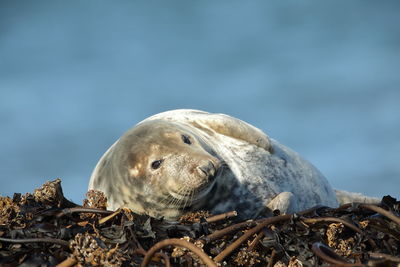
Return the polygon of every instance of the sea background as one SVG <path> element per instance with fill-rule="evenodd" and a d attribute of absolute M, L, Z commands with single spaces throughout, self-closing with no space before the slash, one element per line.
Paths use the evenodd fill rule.
<path fill-rule="evenodd" d="M 0 195 L 31 192 L 46 181 L 61 177 L 65 197 L 80 203 L 84 197 L 91 172 L 101 155 L 125 131 L 146 117 L 169 109 L 190 108 L 232 115 L 261 128 L 271 137 L 299 152 L 322 171 L 334 187 L 380 197 L 387 194 L 400 198 L 400 1 L 345 1 L 94 1 L 0 1 Z"/>

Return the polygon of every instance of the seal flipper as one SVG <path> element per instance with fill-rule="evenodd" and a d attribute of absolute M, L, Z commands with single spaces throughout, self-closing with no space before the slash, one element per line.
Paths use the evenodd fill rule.
<path fill-rule="evenodd" d="M 334 189 L 339 205 L 356 202 L 357 203 L 376 204 L 380 203 L 381 199 L 373 197 L 366 196 L 360 193 L 350 192 L 342 190 L 338 190 Z"/>
<path fill-rule="evenodd" d="M 297 198 L 293 193 L 289 192 L 283 192 L 281 193 L 280 193 L 267 203 L 266 202 L 266 207 L 272 211 L 277 210 L 279 210 L 281 214 L 289 214 L 298 211 L 297 202 Z"/>

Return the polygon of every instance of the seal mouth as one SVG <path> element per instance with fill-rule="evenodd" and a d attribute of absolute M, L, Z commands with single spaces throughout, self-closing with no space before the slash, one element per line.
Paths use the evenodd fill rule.
<path fill-rule="evenodd" d="M 204 185 L 194 189 L 184 188 L 182 190 L 178 191 L 171 191 L 169 192 L 170 196 L 177 200 L 182 201 L 184 201 L 190 199 L 191 204 L 200 200 L 208 194 L 211 190 L 215 183 L 215 179 L 210 183 L 208 183 Z"/>

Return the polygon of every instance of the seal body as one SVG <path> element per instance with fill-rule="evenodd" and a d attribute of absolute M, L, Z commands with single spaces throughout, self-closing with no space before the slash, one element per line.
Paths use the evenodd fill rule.
<path fill-rule="evenodd" d="M 269 137 L 259 129 L 238 119 L 222 114 L 214 114 L 196 110 L 173 110 L 154 115 L 137 124 L 112 145 L 99 161 L 92 174 L 88 188 L 103 191 L 108 198 L 109 210 L 124 206 L 130 208 L 136 212 L 174 220 L 188 211 L 206 209 L 215 214 L 236 209 L 241 218 L 252 218 L 266 210 L 270 212 L 278 208 L 282 213 L 291 213 L 318 205 L 336 207 L 338 202 L 334 191 L 322 174 L 312 165 L 293 151 Z"/>

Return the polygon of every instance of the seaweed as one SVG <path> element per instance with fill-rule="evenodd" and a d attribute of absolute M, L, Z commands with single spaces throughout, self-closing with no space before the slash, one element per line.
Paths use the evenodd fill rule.
<path fill-rule="evenodd" d="M 294 214 L 280 215 L 278 210 L 274 212 L 274 216 L 238 222 L 236 211 L 213 215 L 206 211 L 199 211 L 187 214 L 178 221 L 168 221 L 137 214 L 126 208 L 110 211 L 106 210 L 107 199 L 102 192 L 90 190 L 81 206 L 67 200 L 63 195 L 60 178 L 46 183 L 32 194 L 16 194 L 12 197 L 0 197 L 0 266 L 181 266 L 375 266 L 400 266 L 400 202 L 390 196 L 383 197 L 379 205 L 356 203 L 350 203 L 337 208 L 317 207 Z"/>

